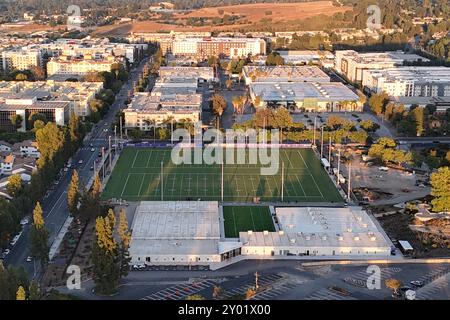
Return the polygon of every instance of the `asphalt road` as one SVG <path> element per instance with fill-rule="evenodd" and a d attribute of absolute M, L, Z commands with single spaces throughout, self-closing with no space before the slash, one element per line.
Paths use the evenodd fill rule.
<path fill-rule="evenodd" d="M 86 184 L 93 175 L 93 171 L 90 170 L 98 156 L 98 153 L 102 147 L 107 147 L 110 134 L 114 139 L 114 132 L 110 129 L 115 120 L 115 116 L 118 111 L 125 106 L 124 103 L 133 87 L 133 83 L 137 81 L 142 73 L 146 62 L 150 60 L 146 57 L 140 64 L 140 65 L 131 71 L 130 78 L 123 86 L 106 116 L 98 123 L 94 127 L 82 146 L 72 158 L 72 164 L 75 165 L 79 175 L 81 185 Z M 46 225 L 49 231 L 49 239 L 50 247 L 63 225 L 69 215 L 67 204 L 67 188 L 71 180 L 72 170 L 64 173 L 52 192 L 41 203 L 44 213 L 44 217 Z M 35 276 L 35 263 L 26 261 L 29 254 L 28 249 L 28 239 L 29 225 L 25 225 L 22 235 L 4 261 L 5 265 L 23 266 L 30 276 Z M 91 143 L 95 149 L 95 153 L 91 151 Z M 82 164 L 77 163 L 82 160 Z M 107 132 L 103 131 L 108 128 Z"/>

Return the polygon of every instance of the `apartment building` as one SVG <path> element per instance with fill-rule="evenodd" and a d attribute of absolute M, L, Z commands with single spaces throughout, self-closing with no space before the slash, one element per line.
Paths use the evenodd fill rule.
<path fill-rule="evenodd" d="M 399 51 L 370 53 L 359 53 L 353 50 L 339 50 L 335 52 L 335 60 L 334 69 L 340 74 L 346 77 L 349 81 L 357 83 L 363 83 L 363 72 L 366 70 L 379 70 L 393 68 L 397 66 L 401 66 L 406 62 L 415 62 L 420 61 L 427 62 L 430 60 L 415 54 L 410 54 Z"/>
<path fill-rule="evenodd" d="M 46 81 L 30 82 L 0 82 L 0 102 L 5 104 L 6 100 L 11 99 L 18 101 L 24 100 L 25 101 L 35 98 L 37 102 L 69 102 L 69 107 L 68 113 L 74 112 L 77 115 L 83 118 L 90 114 L 89 102 L 103 89 L 103 83 L 85 82 L 59 82 L 51 80 Z M 49 120 L 55 118 L 51 114 Z"/>
<path fill-rule="evenodd" d="M 128 108 L 124 110 L 125 124 L 125 129 L 137 128 L 143 131 L 152 131 L 155 126 L 159 126 L 166 121 L 181 122 L 196 122 L 200 120 L 202 98 L 201 94 L 177 94 L 158 96 L 147 93 L 138 93 L 132 100 Z"/>
<path fill-rule="evenodd" d="M 38 97 L 31 97 L 29 98 L 10 98 L 0 102 L 0 128 L 6 131 L 19 131 L 24 132 L 28 129 L 27 125 L 29 117 L 34 113 L 44 114 L 49 121 L 54 122 L 58 125 L 62 126 L 66 124 L 69 119 L 70 113 L 70 101 L 41 101 L 36 98 Z M 14 127 L 12 120 L 14 116 L 20 116 L 21 121 L 18 127 Z"/>
<path fill-rule="evenodd" d="M 385 92 L 392 97 L 450 97 L 450 68 L 446 67 L 399 67 L 380 70 L 364 70 L 363 75 L 363 86 L 372 92 L 376 93 Z"/>
<path fill-rule="evenodd" d="M 27 70 L 33 67 L 37 66 L 42 67 L 42 56 L 40 50 L 31 50 L 22 48 L 20 49 L 16 49 L 4 50 L 1 54 L 1 71 L 5 73 L 9 72 L 13 70 Z"/>
<path fill-rule="evenodd" d="M 52 58 L 47 64 L 47 73 L 49 78 L 56 78 L 59 80 L 64 80 L 61 78 L 81 78 L 91 72 L 111 72 L 114 65 L 123 63 L 123 60 L 117 58 L 109 55 L 104 57 L 99 58 L 98 56 L 86 55 L 84 56 L 61 56 Z"/>
<path fill-rule="evenodd" d="M 222 56 L 230 58 L 244 57 L 250 54 L 253 55 L 266 55 L 266 43 L 263 39 L 257 38 L 217 38 L 211 37 L 209 38 L 192 38 L 178 39 L 173 42 L 173 47 L 172 54 L 176 56 L 193 56 L 204 59 L 210 56 Z"/>

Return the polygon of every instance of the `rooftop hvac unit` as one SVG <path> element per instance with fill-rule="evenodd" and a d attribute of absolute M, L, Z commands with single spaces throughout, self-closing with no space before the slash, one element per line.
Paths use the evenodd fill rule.
<path fill-rule="evenodd" d="M 353 241 L 359 241 L 360 240 L 359 236 L 355 236 L 353 239 L 355 240 Z"/>
<path fill-rule="evenodd" d="M 267 235 L 265 236 L 269 235 L 269 233 L 266 229 L 264 232 L 263 230 L 263 235 Z"/>
<path fill-rule="evenodd" d="M 362 217 L 361 216 L 357 216 L 357 220 L 360 221 L 362 221 Z"/>
<path fill-rule="evenodd" d="M 294 228 L 294 225 L 293 224 L 289 224 L 288 227 L 290 229 Z"/>
<path fill-rule="evenodd" d="M 373 237 L 370 237 L 370 239 L 372 242 L 376 241 L 376 237 L 375 236 L 371 236 Z"/>
<path fill-rule="evenodd" d="M 308 236 L 305 237 L 305 240 L 308 241 L 312 238 L 308 235 Z"/>
<path fill-rule="evenodd" d="M 294 238 L 290 239 L 290 243 L 293 244 L 297 243 L 296 242 L 296 240 L 297 239 Z"/>
<path fill-rule="evenodd" d="M 363 223 L 365 224 L 362 224 L 363 228 L 368 228 L 368 224 L 367 223 Z"/>
<path fill-rule="evenodd" d="M 347 228 L 347 232 L 350 233 L 352 232 L 352 229 L 351 228 Z"/>
<path fill-rule="evenodd" d="M 345 240 L 344 239 L 343 236 L 338 236 L 338 240 L 341 241 Z"/>
<path fill-rule="evenodd" d="M 327 240 L 327 236 L 322 236 L 322 240 L 325 240 L 323 241 Z"/>
<path fill-rule="evenodd" d="M 252 230 L 248 230 L 248 235 L 252 235 L 253 233 L 253 231 Z"/>
<path fill-rule="evenodd" d="M 278 232 L 280 236 L 284 235 L 284 231 L 281 230 Z"/>

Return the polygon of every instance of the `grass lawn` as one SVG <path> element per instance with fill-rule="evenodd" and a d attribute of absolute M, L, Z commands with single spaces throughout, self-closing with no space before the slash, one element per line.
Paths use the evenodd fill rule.
<path fill-rule="evenodd" d="M 270 212 L 268 207 L 252 206 L 227 206 L 229 207 L 223 207 L 223 209 L 225 236 L 228 238 L 239 238 L 239 232 L 246 232 L 250 230 L 257 232 L 268 231 L 274 233 L 275 229 Z"/>
<path fill-rule="evenodd" d="M 129 201 L 184 200 L 200 200 L 208 201 L 221 200 L 221 165 L 191 164 L 175 165 L 171 160 L 171 149 L 141 148 L 125 148 L 102 195 L 103 200 L 115 198 Z M 343 200 L 335 186 L 322 167 L 319 160 L 311 149 L 280 149 L 280 162 L 284 163 L 285 170 L 284 193 L 284 202 L 331 202 L 342 203 Z M 260 174 L 261 165 L 245 164 L 224 164 L 224 202 L 252 202 L 254 197 L 260 197 L 261 201 L 281 202 L 281 167 L 276 175 L 264 176 Z M 161 161 L 163 165 L 163 181 L 161 181 Z M 165 192 L 161 194 L 161 184 Z"/>

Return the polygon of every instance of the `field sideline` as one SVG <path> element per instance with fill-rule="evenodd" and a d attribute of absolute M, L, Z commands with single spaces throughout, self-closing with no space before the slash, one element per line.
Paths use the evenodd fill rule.
<path fill-rule="evenodd" d="M 129 201 L 176 200 L 221 200 L 221 165 L 192 164 L 174 165 L 170 159 L 171 149 L 135 148 L 125 148 L 102 194 L 104 200 L 115 198 Z M 338 191 L 322 167 L 319 160 L 311 149 L 280 149 L 280 160 L 285 164 L 284 202 L 331 202 L 342 203 L 343 200 Z M 260 176 L 260 165 L 241 164 L 230 165 L 224 164 L 224 202 L 252 202 L 254 197 L 259 197 L 261 201 L 274 202 L 281 202 L 281 168 L 277 175 L 267 176 Z M 163 186 L 164 190 L 162 198 L 161 191 L 161 162 L 164 162 Z"/>

